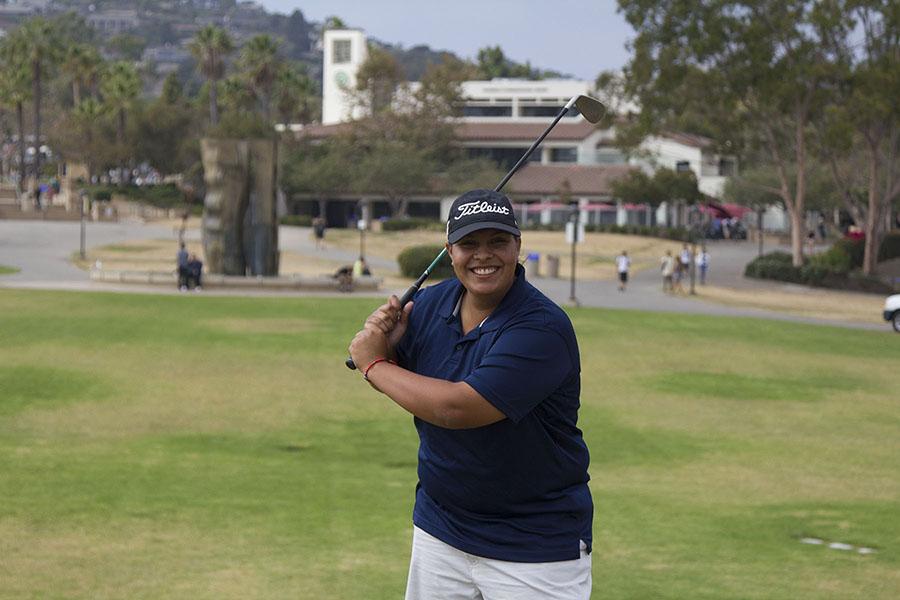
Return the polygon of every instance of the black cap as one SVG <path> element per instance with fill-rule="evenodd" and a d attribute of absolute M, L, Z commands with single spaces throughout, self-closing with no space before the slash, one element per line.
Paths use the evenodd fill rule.
<path fill-rule="evenodd" d="M 454 200 L 450 210 L 447 225 L 447 239 L 450 244 L 454 244 L 470 233 L 483 229 L 495 229 L 507 232 L 517 236 L 521 236 L 510 200 L 502 193 L 486 189 L 477 189 L 465 193 Z"/>

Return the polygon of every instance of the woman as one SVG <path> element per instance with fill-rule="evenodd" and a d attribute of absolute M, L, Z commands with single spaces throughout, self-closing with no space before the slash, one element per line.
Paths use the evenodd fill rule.
<path fill-rule="evenodd" d="M 447 248 L 456 277 L 420 291 L 402 311 L 396 296 L 374 312 L 350 345 L 350 355 L 369 383 L 413 415 L 420 442 L 412 553 L 406 599 L 461 597 L 506 598 L 589 598 L 591 585 L 591 538 L 592 502 L 588 484 L 588 452 L 577 424 L 580 388 L 580 360 L 574 330 L 565 313 L 524 279 L 524 270 L 518 263 L 522 240 L 509 199 L 491 190 L 472 190 L 453 201 L 447 226 Z"/>

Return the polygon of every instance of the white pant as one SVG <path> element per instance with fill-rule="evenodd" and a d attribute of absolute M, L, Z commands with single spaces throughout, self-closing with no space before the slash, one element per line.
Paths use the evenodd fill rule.
<path fill-rule="evenodd" d="M 591 593 L 591 557 L 582 541 L 581 557 L 575 560 L 538 563 L 513 562 L 484 558 L 460 551 L 415 526 L 406 600 L 589 600 Z"/>

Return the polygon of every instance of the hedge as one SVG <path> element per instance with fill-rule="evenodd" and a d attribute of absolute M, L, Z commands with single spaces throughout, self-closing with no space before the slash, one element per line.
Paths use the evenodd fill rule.
<path fill-rule="evenodd" d="M 279 218 L 279 224 L 282 225 L 308 227 L 312 225 L 312 217 L 309 215 L 285 215 Z"/>
<path fill-rule="evenodd" d="M 419 277 L 443 249 L 443 245 L 418 245 L 409 247 L 401 251 L 397 258 L 401 274 L 406 277 L 413 278 Z M 448 278 L 454 275 L 449 256 L 445 255 L 441 261 L 437 264 L 431 274 L 432 278 Z"/>
<path fill-rule="evenodd" d="M 874 293 L 892 293 L 892 287 L 878 278 L 851 271 L 857 244 L 853 240 L 852 244 L 835 243 L 827 252 L 808 258 L 804 265 L 797 267 L 792 264 L 792 256 L 788 253 L 777 251 L 758 257 L 749 263 L 745 269 L 745 276 L 827 288 Z"/>
<path fill-rule="evenodd" d="M 879 262 L 900 257 L 900 232 L 893 232 L 887 234 L 882 242 L 879 250 L 878 259 Z"/>
<path fill-rule="evenodd" d="M 382 221 L 382 227 L 383 231 L 401 231 L 419 229 L 442 231 L 446 228 L 442 222 L 425 218 L 407 217 L 409 218 L 393 218 Z"/>

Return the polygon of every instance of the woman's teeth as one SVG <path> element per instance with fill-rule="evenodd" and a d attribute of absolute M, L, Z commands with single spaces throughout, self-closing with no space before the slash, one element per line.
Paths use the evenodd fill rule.
<path fill-rule="evenodd" d="M 499 269 L 496 267 L 477 267 L 472 270 L 477 275 L 488 275 L 493 273 Z"/>

